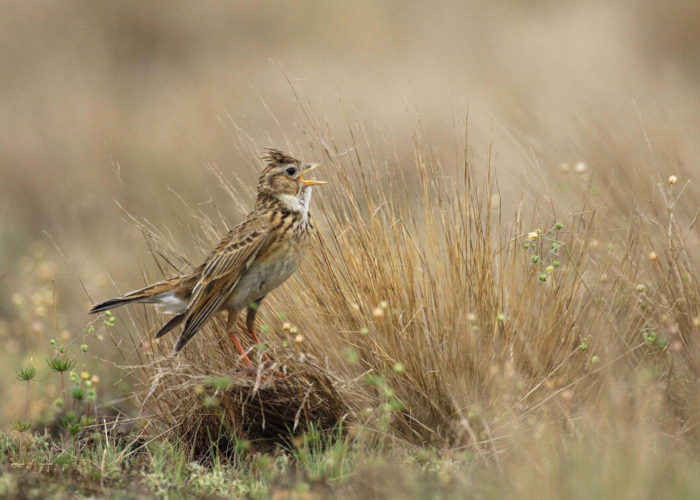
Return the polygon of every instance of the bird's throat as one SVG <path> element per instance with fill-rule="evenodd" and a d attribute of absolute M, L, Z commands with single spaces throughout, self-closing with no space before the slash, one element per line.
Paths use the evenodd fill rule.
<path fill-rule="evenodd" d="M 305 216 L 308 214 L 308 209 L 311 197 L 311 187 L 307 187 L 302 190 L 299 196 L 287 194 L 280 194 L 278 197 L 278 201 L 283 208 L 292 212 L 299 213 Z"/>

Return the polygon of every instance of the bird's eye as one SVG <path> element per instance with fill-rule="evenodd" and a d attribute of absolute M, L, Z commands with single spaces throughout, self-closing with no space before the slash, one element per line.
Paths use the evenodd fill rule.
<path fill-rule="evenodd" d="M 285 171 L 288 176 L 292 176 L 296 174 L 296 170 L 297 171 L 295 167 L 290 167 L 285 170 Z"/>

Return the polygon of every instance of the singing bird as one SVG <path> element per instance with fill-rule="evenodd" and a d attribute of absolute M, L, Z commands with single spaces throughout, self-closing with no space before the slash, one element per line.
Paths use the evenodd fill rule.
<path fill-rule="evenodd" d="M 260 342 L 254 328 L 256 312 L 266 295 L 280 285 L 296 271 L 307 250 L 313 229 L 309 213 L 312 187 L 326 182 L 304 178 L 306 174 L 322 164 L 302 162 L 276 149 L 268 149 L 262 158 L 267 162 L 259 178 L 255 207 L 242 222 L 229 231 L 201 265 L 191 273 L 167 279 L 146 287 L 103 302 L 93 307 L 89 313 L 97 313 L 132 303 L 147 303 L 162 307 L 175 316 L 158 331 L 156 338 L 161 337 L 183 322 L 184 328 L 174 351 L 179 353 L 211 316 L 222 309 L 228 312 L 227 332 L 248 367 L 252 364 L 235 332 L 236 319 L 242 310 L 247 308 L 246 327 L 255 344 Z"/>

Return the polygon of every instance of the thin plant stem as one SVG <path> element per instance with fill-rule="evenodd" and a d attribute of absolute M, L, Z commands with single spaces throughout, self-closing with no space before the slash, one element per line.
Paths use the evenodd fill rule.
<path fill-rule="evenodd" d="M 24 421 L 26 422 L 28 421 L 29 403 L 30 388 L 29 384 L 29 380 L 27 380 L 26 383 L 25 401 L 24 410 Z"/>

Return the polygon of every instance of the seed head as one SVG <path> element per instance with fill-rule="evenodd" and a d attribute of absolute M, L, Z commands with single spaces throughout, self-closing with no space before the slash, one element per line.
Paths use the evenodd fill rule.
<path fill-rule="evenodd" d="M 359 359 L 359 354 L 356 349 L 349 348 L 344 350 L 344 354 L 346 359 L 348 363 L 352 365 L 356 365 L 358 363 Z"/>
<path fill-rule="evenodd" d="M 59 372 L 63 372 L 67 371 L 71 369 L 75 363 L 75 361 L 71 359 L 63 358 L 55 358 L 48 361 L 47 362 L 50 368 L 54 371 Z"/>
<path fill-rule="evenodd" d="M 33 365 L 28 365 L 18 370 L 16 374 L 18 379 L 21 381 L 29 382 L 29 381 L 34 379 L 36 375 L 36 369 Z"/>
<path fill-rule="evenodd" d="M 218 399 L 212 396 L 208 395 L 207 395 L 202 398 L 202 406 L 206 409 L 211 409 L 217 407 L 219 403 Z"/>
<path fill-rule="evenodd" d="M 533 232 L 529 232 L 527 235 L 528 240 L 532 241 L 536 241 L 539 237 L 539 233 L 536 231 L 531 231 Z"/>
<path fill-rule="evenodd" d="M 17 432 L 22 433 L 30 430 L 31 428 L 31 422 L 16 421 L 10 425 L 11 429 Z"/>
<path fill-rule="evenodd" d="M 574 167 L 574 171 L 579 174 L 581 174 L 585 173 L 588 169 L 588 167 L 586 163 L 582 161 L 580 161 L 576 163 Z"/>
<path fill-rule="evenodd" d="M 304 340 L 304 337 L 300 334 L 295 337 L 295 341 L 297 344 L 301 344 Z"/>
<path fill-rule="evenodd" d="M 668 179 L 668 183 L 672 185 L 676 184 L 678 180 L 677 176 L 673 175 L 670 175 Z"/>
<path fill-rule="evenodd" d="M 653 261 L 656 261 L 658 257 L 657 258 L 657 254 L 653 251 L 649 253 L 649 259 Z"/>

